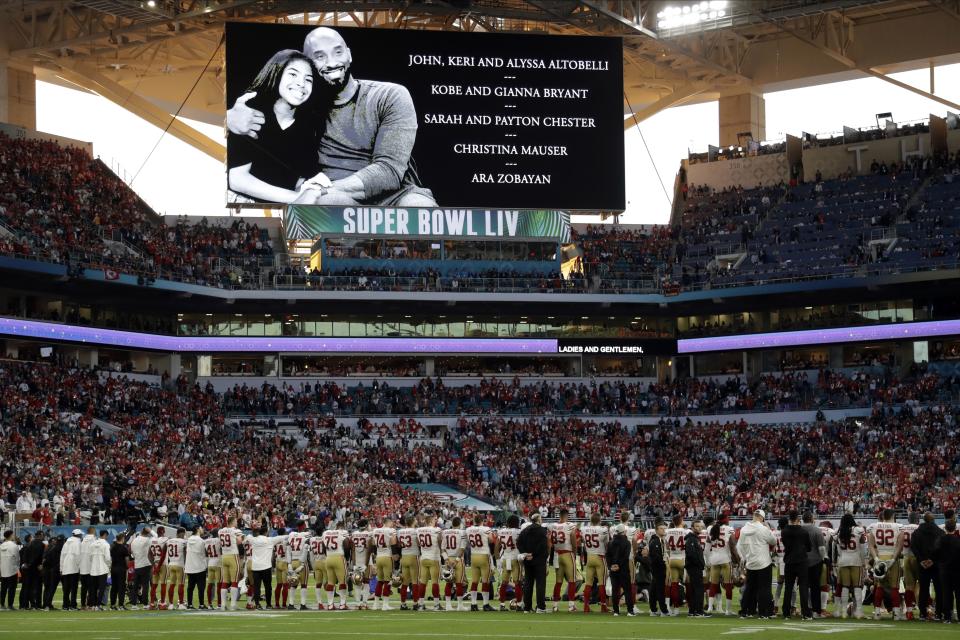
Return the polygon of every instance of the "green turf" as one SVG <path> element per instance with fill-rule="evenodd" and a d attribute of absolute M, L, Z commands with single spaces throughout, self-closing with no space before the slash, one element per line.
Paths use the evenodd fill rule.
<path fill-rule="evenodd" d="M 840 638 L 878 640 L 902 636 L 906 633 L 923 633 L 927 640 L 957 637 L 957 626 L 951 625 L 881 621 L 823 620 L 814 622 L 742 620 L 730 617 L 688 621 L 684 618 L 655 619 L 644 615 L 633 618 L 565 612 L 543 615 L 511 613 L 448 613 L 403 611 L 295 612 L 97 612 L 20 612 L 2 611 L 0 615 L 0 637 L 30 638 L 36 635 L 53 638 L 70 637 L 79 640 L 105 640 L 137 636 L 145 638 L 181 635 L 185 638 L 211 636 L 226 638 L 272 638 L 320 635 L 325 637 L 413 639 L 432 638 L 490 638 L 575 640 L 581 638 L 633 638 L 675 640 L 702 640 L 706 638 L 753 636 L 774 640 L 824 634 Z"/>

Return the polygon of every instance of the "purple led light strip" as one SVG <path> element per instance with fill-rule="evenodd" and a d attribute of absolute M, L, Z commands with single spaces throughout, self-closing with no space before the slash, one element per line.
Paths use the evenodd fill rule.
<path fill-rule="evenodd" d="M 960 334 L 960 320 L 945 320 L 856 327 L 816 329 L 810 330 L 685 339 L 678 341 L 678 354 L 688 354 L 713 351 L 735 351 L 747 349 L 792 347 L 797 346 L 851 342 L 901 339 L 910 340 Z"/>
<path fill-rule="evenodd" d="M 449 353 L 557 353 L 556 339 L 399 338 L 247 337 L 199 337 L 169 336 L 49 323 L 0 317 L 0 334 L 10 335 L 27 338 L 78 342 L 99 345 L 178 352 L 268 352 L 272 351 L 295 352 Z"/>
<path fill-rule="evenodd" d="M 25 338 L 77 342 L 98 345 L 177 352 L 332 352 L 407 353 L 557 353 L 557 339 L 405 338 L 237 337 L 199 337 L 169 336 L 6 318 L 0 318 L 0 334 Z M 960 320 L 946 320 L 860 327 L 837 328 L 686 339 L 678 340 L 678 354 L 765 348 L 778 348 L 818 344 L 899 339 L 909 340 L 960 334 Z"/>

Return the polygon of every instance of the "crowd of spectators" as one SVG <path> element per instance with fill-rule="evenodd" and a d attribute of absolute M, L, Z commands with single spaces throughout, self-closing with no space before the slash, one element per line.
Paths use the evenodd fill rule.
<path fill-rule="evenodd" d="M 893 412 L 879 410 L 866 419 L 806 424 L 749 425 L 739 420 L 718 424 L 664 419 L 658 426 L 634 432 L 615 421 L 595 421 L 578 418 L 518 419 L 507 417 L 462 418 L 456 438 L 468 476 L 441 478 L 520 509 L 543 508 L 547 515 L 556 515 L 557 505 L 574 505 L 578 516 L 589 516 L 591 509 L 607 514 L 625 506 L 646 517 L 677 512 L 687 515 L 720 512 L 747 517 L 758 505 L 779 516 L 793 509 L 810 509 L 820 514 L 875 513 L 882 507 L 939 511 L 955 506 L 960 496 L 960 482 L 954 471 L 960 462 L 960 444 L 956 411 L 937 406 L 926 410 Z"/>
<path fill-rule="evenodd" d="M 438 271 L 432 266 L 415 267 L 417 259 L 408 252 L 401 268 L 394 264 L 307 270 L 294 264 L 277 267 L 269 233 L 252 223 L 236 219 L 228 225 L 180 222 L 168 228 L 114 173 L 81 150 L 46 141 L 0 137 L 0 224 L 0 253 L 61 263 L 75 276 L 85 267 L 136 275 L 145 285 L 162 278 L 224 288 L 309 287 L 324 290 L 424 291 L 649 292 L 677 293 L 686 288 L 733 286 L 779 278 L 832 277 L 843 271 L 849 276 L 888 272 L 954 258 L 960 242 L 953 227 L 937 233 L 926 221 L 926 202 L 905 206 L 931 180 L 940 187 L 933 218 L 945 219 L 942 207 L 956 201 L 949 188 L 960 173 L 960 153 L 913 158 L 901 163 L 871 162 L 864 176 L 848 175 L 825 181 L 818 170 L 804 182 L 718 189 L 682 182 L 682 207 L 673 225 L 627 228 L 618 225 L 592 226 L 573 236 L 572 268 L 564 277 L 543 259 L 544 271 L 533 273 L 507 268 Z M 894 229 L 904 240 L 888 254 L 882 245 L 870 245 L 874 231 Z M 717 259 L 742 253 L 747 257 L 741 261 Z M 903 265 L 906 257 L 918 264 Z"/>
<path fill-rule="evenodd" d="M 223 411 L 243 394 L 221 397 L 179 378 L 164 389 L 80 369 L 3 361 L 0 366 L 0 486 L 9 508 L 28 490 L 36 505 L 54 507 L 50 517 L 65 523 L 121 521 L 136 517 L 184 522 L 234 510 L 247 522 L 266 516 L 278 520 L 344 512 L 375 517 L 438 505 L 436 498 L 404 488 L 400 483 L 433 482 L 452 485 L 515 510 L 574 508 L 579 516 L 629 507 L 642 517 L 671 512 L 749 514 L 757 504 L 778 515 L 792 508 L 814 508 L 818 513 L 873 512 L 880 508 L 943 510 L 960 499 L 958 413 L 939 404 L 876 405 L 870 417 L 832 422 L 819 419 L 810 424 L 748 425 L 743 419 L 710 423 L 664 418 L 656 426 L 627 428 L 614 416 L 461 416 L 449 431 L 414 419 L 370 418 L 350 428 L 329 418 L 302 420 L 304 439 L 229 425 Z M 868 379 L 852 381 L 825 378 L 823 383 L 890 402 L 919 394 L 939 383 L 924 375 L 921 389 L 898 386 L 872 390 Z"/>
<path fill-rule="evenodd" d="M 170 228 L 119 178 L 101 162 L 90 157 L 85 150 L 59 145 L 51 141 L 12 138 L 0 133 L 0 223 L 6 228 L 0 246 L 4 253 L 68 265 L 73 273 L 78 268 L 103 269 L 140 276 L 146 282 L 160 278 L 228 288 L 259 286 L 258 261 L 271 259 L 273 250 L 269 235 L 255 224 L 237 220 L 226 226 L 211 224 L 206 220 L 194 225 L 182 221 Z"/>
<path fill-rule="evenodd" d="M 264 383 L 260 386 L 238 384 L 223 394 L 223 408 L 228 414 L 251 416 L 294 416 L 312 414 L 327 416 L 372 415 L 555 415 L 678 416 L 741 412 L 763 412 L 871 407 L 875 405 L 927 404 L 955 399 L 960 391 L 960 380 L 918 367 L 899 377 L 889 366 L 864 370 L 787 371 L 761 375 L 750 381 L 738 375 L 678 379 L 666 382 L 595 378 L 585 382 L 545 379 L 482 377 L 477 383 L 446 385 L 441 377 L 423 378 L 413 385 L 395 385 L 376 379 L 343 386 L 335 381 Z M 214 394 L 213 383 L 208 383 L 206 393 Z"/>

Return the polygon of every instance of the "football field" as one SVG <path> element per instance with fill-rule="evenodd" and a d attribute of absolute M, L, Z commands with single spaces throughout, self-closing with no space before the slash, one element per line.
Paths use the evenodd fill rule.
<path fill-rule="evenodd" d="M 0 638 L 72 638 L 76 640 L 108 640 L 135 637 L 291 638 L 318 635 L 331 638 L 450 639 L 456 638 L 574 640 L 584 638 L 636 638 L 650 640 L 701 640 L 705 638 L 754 637 L 775 640 L 826 635 L 842 640 L 910 638 L 922 633 L 925 640 L 957 638 L 958 626 L 928 623 L 857 620 L 820 620 L 811 622 L 728 618 L 688 619 L 682 614 L 675 618 L 651 618 L 644 612 L 635 618 L 566 612 L 542 614 L 503 612 L 323 611 L 239 611 L 235 612 L 177 611 L 84 612 L 0 611 Z"/>

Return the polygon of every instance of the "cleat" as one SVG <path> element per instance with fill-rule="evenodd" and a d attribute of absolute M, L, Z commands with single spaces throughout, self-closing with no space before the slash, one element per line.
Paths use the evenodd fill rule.
<path fill-rule="evenodd" d="M 485 604 L 484 606 L 483 604 L 482 610 L 486 612 L 491 612 L 496 610 L 491 606 L 489 604 Z"/>
<path fill-rule="evenodd" d="M 389 602 L 383 602 L 380 610 L 385 611 L 389 611 L 394 609 L 390 606 Z"/>
<path fill-rule="evenodd" d="M 471 612 L 475 612 L 479 611 L 479 609 L 477 605 L 473 604 L 471 605 L 470 606 L 470 610 Z"/>
<path fill-rule="evenodd" d="M 305 604 L 301 604 L 299 608 L 300 611 L 305 611 L 307 610 L 307 606 Z"/>
<path fill-rule="evenodd" d="M 318 603 L 317 609 L 320 611 L 324 611 L 326 608 L 324 604 L 320 603 Z"/>
<path fill-rule="evenodd" d="M 575 612 L 577 607 L 576 608 L 576 603 L 572 602 L 570 602 L 568 608 L 568 612 Z"/>

